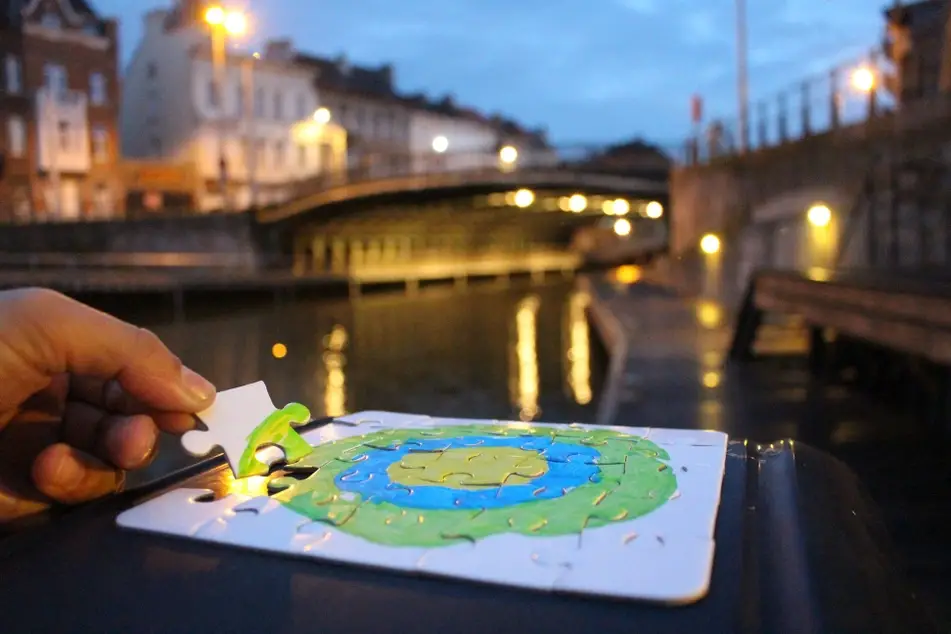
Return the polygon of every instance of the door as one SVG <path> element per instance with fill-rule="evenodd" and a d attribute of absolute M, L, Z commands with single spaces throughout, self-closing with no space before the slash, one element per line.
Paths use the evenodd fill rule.
<path fill-rule="evenodd" d="M 60 192 L 61 198 L 60 217 L 65 220 L 72 220 L 76 219 L 80 216 L 81 208 L 80 190 L 78 181 L 74 180 L 65 179 L 61 181 L 61 188 Z"/>

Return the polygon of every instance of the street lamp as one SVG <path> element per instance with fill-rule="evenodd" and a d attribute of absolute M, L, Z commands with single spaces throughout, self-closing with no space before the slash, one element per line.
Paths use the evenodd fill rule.
<path fill-rule="evenodd" d="M 864 65 L 852 71 L 851 80 L 852 87 L 863 93 L 871 93 L 875 88 L 877 81 L 876 73 L 871 67 Z"/>
<path fill-rule="evenodd" d="M 719 238 L 713 234 L 705 234 L 700 241 L 700 247 L 702 252 L 708 255 L 714 255 L 720 251 L 721 243 Z"/>
<path fill-rule="evenodd" d="M 831 222 L 831 210 L 826 204 L 815 204 L 808 209 L 807 214 L 807 219 L 809 223 L 816 227 L 825 227 Z"/>
<path fill-rule="evenodd" d="M 518 157 L 518 152 L 516 148 L 512 146 L 504 146 L 499 152 L 499 157 L 501 162 L 506 165 L 511 165 L 515 163 Z"/>
<path fill-rule="evenodd" d="M 330 122 L 331 118 L 331 114 L 329 110 L 325 107 L 321 107 L 316 110 L 313 115 L 313 120 L 319 124 L 324 125 Z"/>
<path fill-rule="evenodd" d="M 520 208 L 526 208 L 532 205 L 535 200 L 535 195 L 530 189 L 520 189 L 515 193 L 514 200 L 515 205 Z"/>
<path fill-rule="evenodd" d="M 570 211 L 574 213 L 581 213 L 587 208 L 588 202 L 586 197 L 581 194 L 574 194 L 569 198 L 568 205 Z"/>
<path fill-rule="evenodd" d="M 226 40 L 228 35 L 235 36 L 244 34 L 247 30 L 247 18 L 243 13 L 226 9 L 215 4 L 207 9 L 204 16 L 206 23 L 211 27 L 212 49 L 212 59 L 216 102 L 218 113 L 219 159 L 219 172 L 222 201 L 223 206 L 227 206 L 227 172 L 225 150 L 224 98 L 224 93 L 226 54 Z"/>
<path fill-rule="evenodd" d="M 619 218 L 614 223 L 613 227 L 615 234 L 621 237 L 625 237 L 631 234 L 632 228 L 631 222 L 625 218 Z"/>
<path fill-rule="evenodd" d="M 645 213 L 648 218 L 655 219 L 659 219 L 663 214 L 664 209 L 662 204 L 656 201 L 651 201 L 646 205 L 645 209 Z"/>
<path fill-rule="evenodd" d="M 449 144 L 447 137 L 441 135 L 434 138 L 432 142 L 432 148 L 435 152 L 440 154 L 444 153 L 448 150 Z"/>

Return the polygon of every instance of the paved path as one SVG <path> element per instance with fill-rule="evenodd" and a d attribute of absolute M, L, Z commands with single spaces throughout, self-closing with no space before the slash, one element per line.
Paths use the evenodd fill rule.
<path fill-rule="evenodd" d="M 790 438 L 832 453 L 853 469 L 882 510 L 886 526 L 907 565 L 912 582 L 951 632 L 951 450 L 905 408 L 891 407 L 840 383 L 813 380 L 805 366 L 805 334 L 789 326 L 769 326 L 758 339 L 757 353 L 769 355 L 739 366 L 724 363 L 726 349 L 730 342 L 732 318 L 712 305 L 661 287 L 638 283 L 628 286 L 610 284 L 603 278 L 581 277 L 578 282 L 591 293 L 590 315 L 595 326 L 614 354 L 601 402 L 602 421 L 625 425 L 715 429 L 762 444 Z"/>

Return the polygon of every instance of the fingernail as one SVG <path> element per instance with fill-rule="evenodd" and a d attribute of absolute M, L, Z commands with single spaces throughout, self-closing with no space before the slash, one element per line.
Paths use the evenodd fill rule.
<path fill-rule="evenodd" d="M 64 491 L 71 491 L 81 480 L 84 472 L 74 460 L 63 458 L 58 461 L 51 475 L 51 485 L 57 489 Z"/>
<path fill-rule="evenodd" d="M 149 420 L 147 425 L 136 423 L 135 419 L 129 419 L 123 426 L 120 432 L 120 444 L 124 446 L 124 451 L 121 446 L 117 451 L 116 456 L 125 451 L 130 458 L 133 468 L 137 468 L 144 464 L 155 449 L 157 438 L 157 428 Z"/>
<path fill-rule="evenodd" d="M 217 392 L 216 387 L 203 377 L 184 365 L 181 372 L 182 382 L 189 394 L 201 404 L 212 401 Z"/>

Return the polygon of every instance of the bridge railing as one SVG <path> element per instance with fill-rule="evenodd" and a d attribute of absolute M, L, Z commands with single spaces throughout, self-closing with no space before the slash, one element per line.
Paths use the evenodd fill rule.
<path fill-rule="evenodd" d="M 738 116 L 719 118 L 699 127 L 685 142 L 681 160 L 687 164 L 702 164 L 782 145 L 847 128 L 857 128 L 879 119 L 890 117 L 898 108 L 891 92 L 895 86 L 894 71 L 882 49 L 876 48 L 856 58 L 844 61 L 821 73 L 805 77 L 772 94 L 750 101 L 746 127 Z"/>

